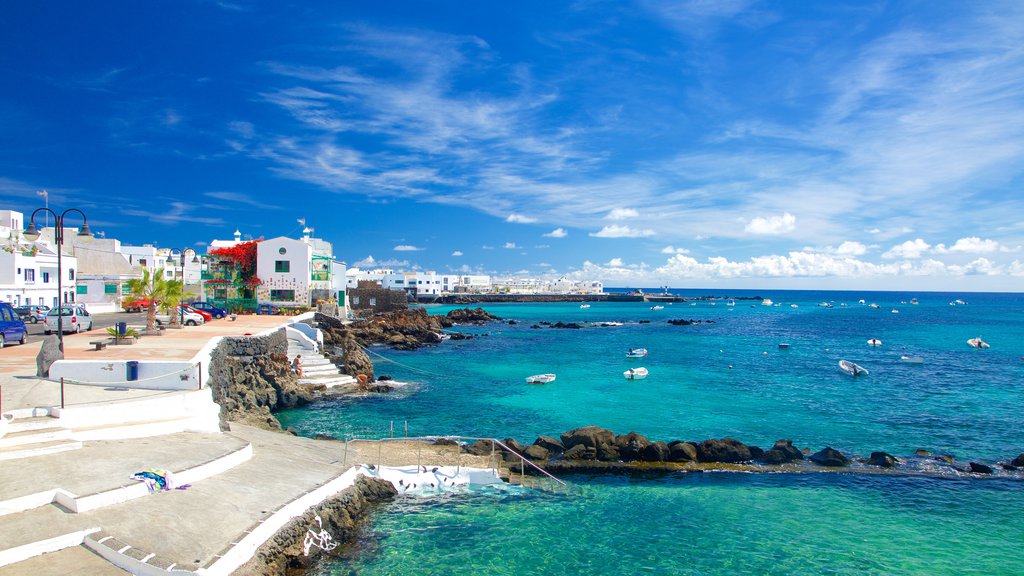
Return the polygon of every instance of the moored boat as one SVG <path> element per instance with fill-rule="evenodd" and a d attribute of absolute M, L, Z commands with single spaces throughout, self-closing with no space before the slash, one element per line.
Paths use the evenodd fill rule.
<path fill-rule="evenodd" d="M 648 375 L 648 370 L 644 367 L 640 367 L 636 368 L 631 368 L 623 372 L 624 377 L 628 380 L 636 380 L 645 379 Z"/>
<path fill-rule="evenodd" d="M 589 304 L 581 304 L 579 307 L 582 309 L 588 309 L 592 306 Z"/>
<path fill-rule="evenodd" d="M 659 305 L 655 305 L 650 308 L 652 310 L 660 310 L 664 309 L 664 306 Z"/>
<path fill-rule="evenodd" d="M 919 356 L 910 356 L 904 355 L 900 357 L 900 362 L 908 364 L 924 364 L 924 359 Z"/>
<path fill-rule="evenodd" d="M 878 339 L 873 338 L 867 340 L 867 344 L 873 347 L 877 347 L 882 345 L 882 341 Z"/>
<path fill-rule="evenodd" d="M 775 303 L 771 300 L 772 299 L 766 298 L 762 300 L 761 304 L 764 306 L 771 306 Z"/>
<path fill-rule="evenodd" d="M 838 364 L 840 370 L 849 375 L 854 376 L 866 375 L 870 374 L 868 370 L 852 362 L 845 360 L 840 360 Z"/>
<path fill-rule="evenodd" d="M 638 348 L 634 349 L 629 349 L 625 357 L 631 358 L 647 357 L 649 351 L 645 348 Z"/>
<path fill-rule="evenodd" d="M 555 381 L 556 377 L 556 374 L 541 374 L 537 375 L 534 375 L 526 378 L 526 382 L 530 384 L 544 384 L 549 383 Z"/>

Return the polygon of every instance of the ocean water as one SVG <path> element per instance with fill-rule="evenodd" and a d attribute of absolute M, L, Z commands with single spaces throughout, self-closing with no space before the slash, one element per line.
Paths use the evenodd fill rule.
<path fill-rule="evenodd" d="M 483 305 L 489 312 L 518 322 L 456 328 L 476 337 L 410 352 L 372 348 L 377 371 L 409 384 L 393 395 L 332 399 L 278 415 L 304 435 L 326 434 L 351 438 L 379 438 L 394 433 L 512 437 L 524 442 L 592 423 L 623 433 L 635 430 L 653 440 L 697 440 L 729 436 L 763 447 L 782 437 L 815 451 L 827 445 L 858 457 L 880 449 L 902 457 L 917 449 L 990 463 L 1024 453 L 1024 296 L 1017 294 L 731 291 L 731 297 L 762 295 L 782 305 L 768 308 L 755 301 L 676 303 L 655 311 L 643 303 L 545 304 Z M 576 574 L 863 573 L 889 574 L 1022 573 L 1013 551 L 1024 539 L 1024 481 L 1018 478 L 888 477 L 812 474 L 797 475 L 695 474 L 644 479 L 568 478 L 583 491 L 578 496 L 464 494 L 437 500 L 401 500 L 376 516 L 358 553 L 325 569 L 329 573 L 390 574 L 451 572 Z M 570 330 L 530 327 L 539 322 L 624 322 L 622 326 Z M 853 379 L 836 369 L 839 359 L 853 360 L 872 372 Z M 524 384 L 526 375 L 556 372 L 557 382 L 541 386 Z M 637 365 L 650 369 L 648 380 L 627 382 L 621 372 Z M 625 359 L 626 349 L 643 346 L 651 352 L 645 359 Z M 668 326 L 670 317 L 712 321 L 688 326 Z M 980 335 L 993 348 L 974 350 L 965 341 Z M 901 354 L 924 357 L 922 366 L 900 363 Z M 882 347 L 868 347 L 868 338 L 882 339 Z M 445 313 L 453 307 L 436 306 L 429 313 Z M 958 297 L 968 304 L 949 306 Z"/>

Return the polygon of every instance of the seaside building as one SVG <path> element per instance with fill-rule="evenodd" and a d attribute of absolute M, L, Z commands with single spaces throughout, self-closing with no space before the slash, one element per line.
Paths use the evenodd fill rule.
<path fill-rule="evenodd" d="M 453 293 L 484 293 L 490 291 L 490 277 L 485 275 L 438 274 L 432 271 L 397 272 L 386 268 L 370 270 L 363 270 L 353 268 L 348 271 L 346 284 L 350 289 L 355 288 L 365 281 L 374 282 L 386 290 L 405 291 L 410 298 L 434 296 Z"/>
<path fill-rule="evenodd" d="M 603 282 L 596 280 L 572 280 L 562 277 L 556 280 L 511 277 L 502 279 L 496 279 L 491 285 L 492 291 L 496 293 L 527 295 L 584 295 L 603 294 Z"/>
<path fill-rule="evenodd" d="M 62 295 L 57 294 L 57 256 L 55 244 L 44 242 L 42 236 L 37 242 L 30 242 L 21 237 L 24 226 L 24 214 L 10 210 L 0 210 L 0 298 L 14 306 L 29 305 L 57 306 L 59 302 L 75 302 L 78 265 L 77 259 L 66 250 L 62 257 L 63 278 Z"/>

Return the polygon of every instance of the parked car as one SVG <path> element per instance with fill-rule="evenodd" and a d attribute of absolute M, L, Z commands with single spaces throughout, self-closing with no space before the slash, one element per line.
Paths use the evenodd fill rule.
<path fill-rule="evenodd" d="M 183 318 L 179 318 L 185 326 L 194 326 L 204 324 L 204 318 L 199 314 L 191 312 L 184 312 Z M 170 314 L 157 314 L 155 319 L 157 325 L 171 324 L 172 323 Z M 173 313 L 177 314 L 179 313 L 176 309 Z"/>
<path fill-rule="evenodd" d="M 44 321 L 44 332 L 48 335 L 58 330 L 58 315 L 62 324 L 62 328 L 65 333 L 71 332 L 78 333 L 85 331 L 91 330 L 93 326 L 93 319 L 84 306 L 78 305 L 67 305 L 52 309 L 47 314 Z"/>
<path fill-rule="evenodd" d="M 45 320 L 45 317 L 50 308 L 44 305 L 28 305 L 14 308 L 15 311 L 23 321 L 30 322 L 34 324 Z"/>
<path fill-rule="evenodd" d="M 132 299 L 124 302 L 123 309 L 127 312 L 141 312 L 147 309 L 151 300 L 149 299 Z"/>
<path fill-rule="evenodd" d="M 189 305 L 197 311 L 204 311 L 210 314 L 213 318 L 218 319 L 226 317 L 228 313 L 226 310 L 216 307 L 207 302 L 194 302 Z"/>
<path fill-rule="evenodd" d="M 7 343 L 12 343 L 16 342 L 22 344 L 27 343 L 27 329 L 24 322 L 9 303 L 0 303 L 0 348 L 4 347 Z"/>
<path fill-rule="evenodd" d="M 198 314 L 203 317 L 205 323 L 213 320 L 213 316 L 209 312 L 202 310 L 195 309 L 188 305 L 182 305 L 182 309 L 188 314 L 189 312 Z"/>

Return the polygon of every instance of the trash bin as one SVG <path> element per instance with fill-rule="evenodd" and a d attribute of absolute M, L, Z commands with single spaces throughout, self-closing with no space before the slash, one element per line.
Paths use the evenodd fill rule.
<path fill-rule="evenodd" d="M 127 381 L 137 381 L 139 377 L 139 361 L 126 361 L 126 367 L 127 375 L 126 377 Z"/>
<path fill-rule="evenodd" d="M 127 332 L 127 322 L 116 322 L 116 331 L 118 336 L 125 336 Z"/>

